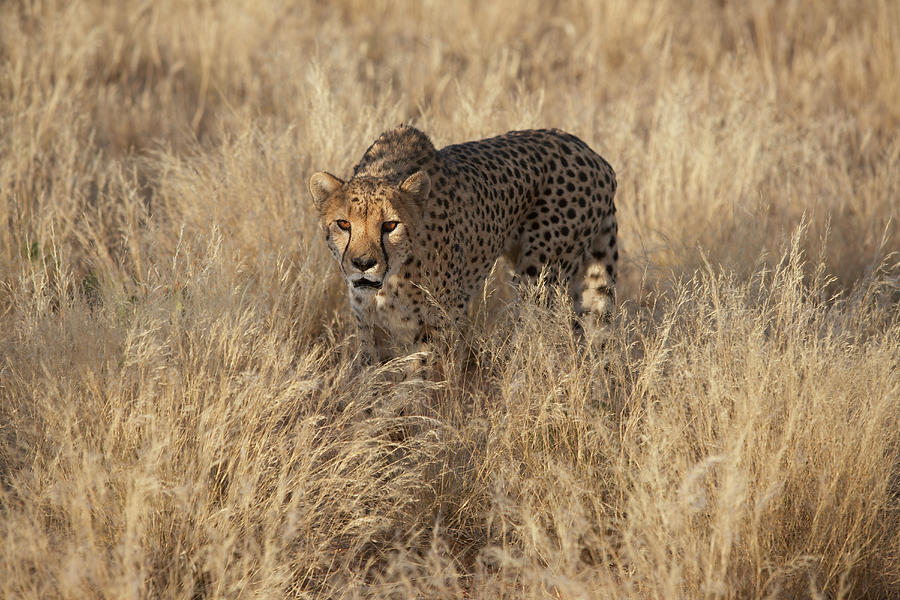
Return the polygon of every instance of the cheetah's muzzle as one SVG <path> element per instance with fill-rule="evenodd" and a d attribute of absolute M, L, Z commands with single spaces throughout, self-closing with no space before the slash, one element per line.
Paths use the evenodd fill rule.
<path fill-rule="evenodd" d="M 383 282 L 381 281 L 375 281 L 364 278 L 361 278 L 353 282 L 353 286 L 358 289 L 363 288 L 368 288 L 376 290 L 381 289 Z"/>

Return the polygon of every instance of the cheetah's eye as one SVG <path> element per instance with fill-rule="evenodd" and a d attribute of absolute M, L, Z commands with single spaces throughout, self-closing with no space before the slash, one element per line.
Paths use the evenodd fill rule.
<path fill-rule="evenodd" d="M 389 233 L 395 230 L 399 223 L 398 221 L 387 221 L 382 224 L 382 231 L 385 233 Z"/>
<path fill-rule="evenodd" d="M 340 219 L 336 221 L 336 223 L 341 230 L 345 231 L 349 231 L 351 227 L 351 225 L 349 221 L 342 219 Z"/>

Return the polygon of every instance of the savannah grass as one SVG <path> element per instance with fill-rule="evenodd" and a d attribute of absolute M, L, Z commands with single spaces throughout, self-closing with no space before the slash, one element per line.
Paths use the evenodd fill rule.
<path fill-rule="evenodd" d="M 892 0 L 728 3 L 710 1 L 500 2 L 75 2 L 27 0 L 0 4 L 0 564 L 0 596 L 7 598 L 893 598 L 900 588 L 900 229 L 900 5 Z M 378 133 L 402 122 L 414 123 L 441 146 L 521 128 L 560 127 L 581 137 L 617 169 L 621 256 L 617 314 L 603 352 L 588 351 L 571 329 L 571 310 L 560 291 L 540 286 L 513 294 L 502 262 L 465 322 L 441 341 L 435 378 L 403 382 L 404 358 L 366 370 L 356 366 L 354 329 L 342 284 L 318 230 L 305 183 L 315 169 L 345 175 Z"/>

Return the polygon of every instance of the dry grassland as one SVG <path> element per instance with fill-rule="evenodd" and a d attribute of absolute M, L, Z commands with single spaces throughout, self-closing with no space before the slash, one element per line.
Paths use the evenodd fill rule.
<path fill-rule="evenodd" d="M 477 2 L 82 1 L 26 0 L 0 6 L 0 598 L 583 598 L 896 598 L 900 592 L 900 307 L 900 4 L 896 0 Z M 428 132 L 439 146 L 528 127 L 561 127 L 583 138 L 618 170 L 622 274 L 614 339 L 602 354 L 588 353 L 570 331 L 570 308 L 554 289 L 525 289 L 514 306 L 502 265 L 466 322 L 441 345 L 441 369 L 433 381 L 396 383 L 403 360 L 364 370 L 353 367 L 354 330 L 338 274 L 319 234 L 304 182 L 318 168 L 345 174 L 379 132 L 406 120 Z"/>

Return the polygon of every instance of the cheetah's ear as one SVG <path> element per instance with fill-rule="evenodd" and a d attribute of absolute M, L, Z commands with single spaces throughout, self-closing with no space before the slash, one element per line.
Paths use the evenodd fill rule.
<path fill-rule="evenodd" d="M 400 186 L 401 191 L 412 196 L 419 201 L 423 200 L 429 194 L 431 183 L 430 178 L 426 172 L 422 171 L 418 171 L 405 179 Z"/>
<path fill-rule="evenodd" d="M 344 184 L 344 181 L 324 171 L 320 171 L 313 174 L 310 178 L 308 186 L 313 198 L 316 208 L 321 209 L 325 201 Z"/>

